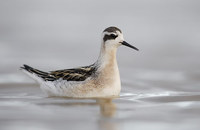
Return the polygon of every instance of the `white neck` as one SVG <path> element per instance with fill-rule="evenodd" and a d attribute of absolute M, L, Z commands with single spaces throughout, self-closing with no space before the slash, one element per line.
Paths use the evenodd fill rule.
<path fill-rule="evenodd" d="M 98 59 L 96 63 L 100 70 L 101 69 L 102 69 L 109 66 L 117 67 L 118 69 L 117 64 L 116 56 L 117 48 L 118 47 L 105 46 L 104 42 L 103 44 L 102 42 L 101 47 L 100 53 Z"/>
<path fill-rule="evenodd" d="M 108 93 L 113 93 L 113 95 L 118 95 L 121 89 L 121 83 L 120 78 L 119 71 L 116 58 L 117 47 L 110 46 L 105 46 L 105 44 L 102 44 L 100 54 L 98 59 L 96 63 L 95 63 L 98 67 L 97 71 L 98 75 L 97 77 L 99 78 L 100 84 L 103 84 L 108 90 L 105 91 L 105 93 L 110 92 Z"/>

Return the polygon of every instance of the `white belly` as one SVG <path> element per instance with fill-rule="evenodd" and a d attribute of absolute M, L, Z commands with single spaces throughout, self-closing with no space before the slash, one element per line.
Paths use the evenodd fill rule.
<path fill-rule="evenodd" d="M 118 96 L 120 92 L 121 88 L 120 80 L 117 80 L 111 84 L 104 84 L 106 83 L 99 84 L 95 84 L 95 82 L 91 79 L 89 79 L 85 81 L 73 81 L 59 80 L 51 82 L 52 81 L 48 81 L 41 84 L 41 89 L 49 96 L 53 96 L 72 97 L 81 98 L 94 97 L 103 97 Z"/>

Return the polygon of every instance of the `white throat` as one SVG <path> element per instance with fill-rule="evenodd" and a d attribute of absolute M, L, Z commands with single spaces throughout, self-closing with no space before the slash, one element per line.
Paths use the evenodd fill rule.
<path fill-rule="evenodd" d="M 117 66 L 116 54 L 117 52 L 117 47 L 110 46 L 106 46 L 105 43 L 102 43 L 101 46 L 101 48 L 99 56 L 97 61 L 97 65 L 101 68 L 103 68 L 107 66 L 108 65 L 115 65 L 116 68 Z"/>

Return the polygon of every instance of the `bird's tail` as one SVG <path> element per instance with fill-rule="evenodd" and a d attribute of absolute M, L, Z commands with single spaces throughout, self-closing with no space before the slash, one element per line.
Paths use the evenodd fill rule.
<path fill-rule="evenodd" d="M 27 65 L 22 65 L 24 66 L 20 67 L 20 69 L 34 79 L 38 81 L 42 79 L 43 79 L 48 76 L 49 73 L 38 70 L 31 67 Z"/>

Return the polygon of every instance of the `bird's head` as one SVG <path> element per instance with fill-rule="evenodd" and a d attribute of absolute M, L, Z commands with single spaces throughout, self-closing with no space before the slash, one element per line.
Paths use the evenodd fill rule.
<path fill-rule="evenodd" d="M 135 47 L 127 43 L 124 39 L 122 32 L 119 28 L 115 27 L 109 27 L 105 29 L 102 34 L 102 38 L 103 46 L 106 48 L 116 48 L 122 45 L 128 46 L 129 47 L 138 51 L 138 50 L 140 50 Z"/>

